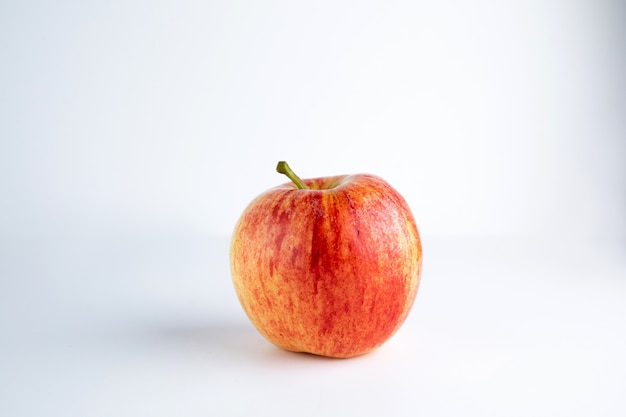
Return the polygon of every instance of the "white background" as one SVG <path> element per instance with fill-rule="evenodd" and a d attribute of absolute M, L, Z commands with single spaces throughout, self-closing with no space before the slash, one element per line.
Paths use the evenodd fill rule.
<path fill-rule="evenodd" d="M 626 389 L 626 164 L 626 9 L 618 2 L 605 1 L 345 2 L 122 2 L 2 2 L 0 16 L 0 415 L 65 415 L 230 415 L 332 415 L 353 412 L 365 415 L 624 415 L 626 403 L 620 396 Z M 273 170 L 283 158 L 304 178 L 366 171 L 384 177 L 408 199 L 424 238 L 424 277 L 414 311 L 401 331 L 376 353 L 346 362 L 285 353 L 269 345 L 251 327 L 236 301 L 228 271 L 228 237 L 242 209 L 260 192 L 286 180 Z"/>

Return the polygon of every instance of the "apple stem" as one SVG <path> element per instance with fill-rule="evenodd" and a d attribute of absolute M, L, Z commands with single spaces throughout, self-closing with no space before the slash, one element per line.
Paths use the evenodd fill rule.
<path fill-rule="evenodd" d="M 304 182 L 292 171 L 287 162 L 283 161 L 279 161 L 276 168 L 276 171 L 287 176 L 299 189 L 308 189 Z"/>

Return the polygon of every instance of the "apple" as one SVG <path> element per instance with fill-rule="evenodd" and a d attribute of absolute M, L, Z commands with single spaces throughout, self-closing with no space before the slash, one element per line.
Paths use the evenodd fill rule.
<path fill-rule="evenodd" d="M 405 320 L 415 300 L 421 276 L 422 262 L 421 241 L 413 215 L 404 198 L 386 182 L 377 176 L 366 174 L 334 176 L 302 180 L 281 160 L 276 170 L 286 175 L 293 181 L 267 190 L 252 201 L 244 211 L 234 229 L 230 250 L 230 267 L 235 291 L 245 312 L 258 331 L 272 343 L 286 350 L 339 358 L 348 358 L 367 353 L 379 347 L 395 333 Z"/>

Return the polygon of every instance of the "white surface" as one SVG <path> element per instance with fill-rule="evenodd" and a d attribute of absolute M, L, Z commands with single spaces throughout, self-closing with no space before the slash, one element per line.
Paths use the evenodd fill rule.
<path fill-rule="evenodd" d="M 0 255 L 2 286 L 0 293 L 0 414 L 13 417 L 42 415 L 83 416 L 191 416 L 226 415 L 289 416 L 351 415 L 442 416 L 618 416 L 626 414 L 626 326 L 626 247 L 606 242 L 550 242 L 540 239 L 424 239 L 425 260 L 422 286 L 412 313 L 400 331 L 377 352 L 349 360 L 332 360 L 282 351 L 266 342 L 248 322 L 236 299 L 228 274 L 227 237 L 118 238 L 71 240 L 3 240 Z"/>

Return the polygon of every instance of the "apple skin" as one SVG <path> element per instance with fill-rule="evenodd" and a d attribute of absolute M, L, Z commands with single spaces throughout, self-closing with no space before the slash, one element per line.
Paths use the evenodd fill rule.
<path fill-rule="evenodd" d="M 254 326 L 269 341 L 286 350 L 346 359 L 372 351 L 389 339 L 404 322 L 414 302 L 420 281 L 422 265 L 422 247 L 417 227 L 409 206 L 401 195 L 380 177 L 366 174 L 308 179 L 302 180 L 310 189 L 299 189 L 291 182 L 269 190 L 254 199 L 245 210 L 237 223 L 231 240 L 230 263 L 233 284 L 241 305 Z"/>

